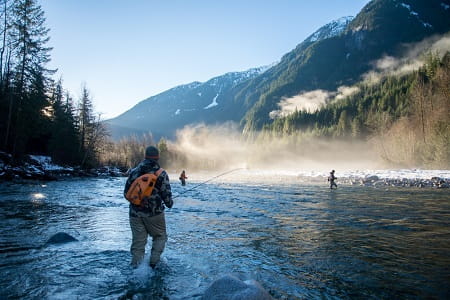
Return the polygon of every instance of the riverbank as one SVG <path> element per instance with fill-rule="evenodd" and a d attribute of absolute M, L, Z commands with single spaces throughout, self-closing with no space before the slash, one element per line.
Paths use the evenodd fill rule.
<path fill-rule="evenodd" d="M 47 156 L 31 155 L 27 155 L 21 163 L 17 164 L 13 164 L 11 155 L 0 151 L 0 180 L 8 181 L 21 180 L 39 180 L 50 181 L 75 177 L 94 177 L 105 176 L 114 177 L 125 176 L 125 171 L 118 168 L 106 166 L 87 170 L 75 167 L 65 166 L 58 165 L 52 162 L 51 158 Z"/>
<path fill-rule="evenodd" d="M 377 170 L 352 170 L 340 171 L 338 177 L 338 184 L 380 187 L 406 187 L 429 188 L 450 188 L 450 170 L 433 170 L 411 169 L 381 169 Z M 328 174 L 322 173 L 318 176 L 327 182 Z"/>
<path fill-rule="evenodd" d="M 51 158 L 47 156 L 28 155 L 20 165 L 12 165 L 10 155 L 0 151 L 0 180 L 6 181 L 37 180 L 49 181 L 82 177 L 119 177 L 126 176 L 126 171 L 115 167 L 104 166 L 99 168 L 86 170 L 79 168 L 58 165 L 52 162 Z M 429 188 L 450 188 L 450 170 L 392 169 L 385 169 L 381 170 L 337 170 L 337 185 L 352 185 L 382 187 L 406 187 Z M 219 180 L 235 182 L 263 182 L 268 180 L 289 183 L 314 183 L 327 185 L 328 171 L 306 170 L 301 171 L 295 170 L 263 170 L 239 168 Z M 194 173 L 192 179 L 199 181 L 207 180 L 216 175 L 209 171 Z M 178 173 L 170 174 L 172 178 L 176 178 Z"/>
<path fill-rule="evenodd" d="M 411 169 L 386 169 L 368 170 L 336 170 L 337 183 L 339 187 L 343 185 L 352 186 L 363 186 L 380 188 L 383 187 L 406 187 L 429 188 L 450 188 L 450 170 L 433 170 Z M 330 185 L 327 180 L 330 171 L 310 170 L 300 170 L 295 169 L 289 170 L 283 169 L 275 170 L 267 170 L 244 168 L 240 168 L 235 171 L 220 178 L 219 180 L 225 182 L 236 183 L 240 182 L 255 183 L 276 182 L 281 185 L 286 184 L 317 184 L 326 186 Z M 202 181 L 207 180 L 215 175 L 210 172 L 199 172 L 194 176 L 190 176 L 190 180 Z"/>

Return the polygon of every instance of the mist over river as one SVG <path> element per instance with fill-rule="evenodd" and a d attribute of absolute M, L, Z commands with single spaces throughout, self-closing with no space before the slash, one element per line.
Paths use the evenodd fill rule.
<path fill-rule="evenodd" d="M 269 174 L 262 180 L 240 180 L 238 172 L 210 181 L 192 190 L 187 190 L 217 174 L 189 175 L 188 183 L 184 188 L 176 179 L 178 174 L 170 174 L 175 201 L 174 208 L 165 210 L 169 238 L 159 266 L 153 271 L 146 264 L 132 270 L 129 251 L 131 236 L 128 220 L 128 202 L 121 196 L 126 178 L 109 178 L 79 179 L 48 182 L 0 183 L 0 299 L 198 299 L 213 281 L 226 274 L 233 274 L 244 280 L 255 279 L 276 299 L 450 299 L 450 189 L 431 189 L 339 185 L 338 190 L 329 190 L 327 182 L 310 182 L 295 179 L 283 180 Z M 59 232 L 66 232 L 79 241 L 62 244 L 46 244 L 47 239 Z"/>

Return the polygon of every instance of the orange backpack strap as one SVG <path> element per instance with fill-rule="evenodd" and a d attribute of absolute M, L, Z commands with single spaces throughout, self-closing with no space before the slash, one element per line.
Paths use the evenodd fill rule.
<path fill-rule="evenodd" d="M 146 196 L 150 196 L 152 191 L 156 184 L 156 182 L 161 173 L 165 170 L 161 168 L 160 168 L 153 174 L 157 177 L 155 178 L 154 176 L 154 182 L 148 186 L 144 192 L 145 197 Z"/>
<path fill-rule="evenodd" d="M 155 173 L 155 174 L 158 178 L 160 175 L 164 170 L 163 168 L 159 168 Z"/>

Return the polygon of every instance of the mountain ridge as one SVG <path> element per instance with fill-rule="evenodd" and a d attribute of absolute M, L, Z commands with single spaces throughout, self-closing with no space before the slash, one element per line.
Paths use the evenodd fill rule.
<path fill-rule="evenodd" d="M 124 113 L 115 118 L 105 121 L 109 127 L 113 129 L 113 137 L 117 139 L 131 133 L 140 134 L 144 132 L 151 132 L 155 138 L 164 137 L 173 138 L 176 130 L 194 122 L 201 116 L 203 121 L 207 123 L 214 123 L 222 121 L 227 121 L 229 117 L 221 116 L 216 107 L 226 107 L 227 103 L 223 101 L 229 91 L 239 85 L 243 82 L 264 72 L 271 66 L 256 67 L 240 72 L 229 72 L 211 79 L 205 82 L 193 82 L 175 87 L 143 100 Z"/>
<path fill-rule="evenodd" d="M 106 121 L 112 128 L 116 126 L 129 127 L 130 131 L 137 130 L 151 131 L 156 139 L 163 136 L 174 139 L 176 131 L 187 125 L 196 123 L 217 124 L 228 121 L 238 122 L 245 133 L 260 129 L 273 121 L 269 114 L 276 109 L 281 100 L 308 91 L 320 89 L 328 91 L 335 91 L 341 86 L 351 85 L 360 81 L 362 76 L 373 68 L 373 62 L 386 55 L 395 56 L 401 55 L 406 44 L 417 42 L 431 35 L 444 33 L 450 31 L 450 1 L 444 0 L 428 4 L 420 0 L 372 0 L 354 17 L 344 17 L 329 23 L 321 27 L 299 44 L 291 51 L 282 56 L 279 62 L 267 67 L 254 68 L 243 72 L 231 72 L 213 78 L 203 83 L 195 82 L 176 87 L 142 101 L 126 112 L 115 118 Z M 139 114 L 140 110 L 150 114 L 148 119 Z M 158 104 L 166 109 L 157 108 Z"/>

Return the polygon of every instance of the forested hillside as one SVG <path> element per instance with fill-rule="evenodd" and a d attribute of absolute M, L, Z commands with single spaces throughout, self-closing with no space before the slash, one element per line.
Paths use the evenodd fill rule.
<path fill-rule="evenodd" d="M 264 126 L 261 136 L 265 135 L 282 137 L 296 135 L 327 139 L 364 140 L 373 142 L 382 157 L 391 163 L 404 166 L 420 165 L 447 168 L 450 164 L 450 52 L 441 58 L 429 54 L 425 65 L 417 71 L 404 76 L 387 76 L 383 78 L 376 84 L 364 82 L 357 85 L 358 92 L 343 99 L 331 101 L 331 103 L 316 111 L 299 110 L 285 117 L 277 118 L 272 124 Z"/>
<path fill-rule="evenodd" d="M 284 56 L 279 64 L 264 74 L 264 80 L 260 77 L 255 78 L 241 91 L 236 96 L 235 101 L 246 103 L 249 109 L 241 124 L 247 132 L 260 129 L 266 124 L 271 123 L 270 112 L 277 109 L 278 103 L 284 98 L 289 98 L 305 92 L 320 89 L 332 92 L 343 86 L 353 85 L 360 81 L 362 76 L 373 68 L 373 62 L 385 56 L 399 57 L 405 55 L 406 44 L 416 43 L 435 34 L 444 34 L 450 30 L 450 9 L 446 9 L 450 3 L 446 1 L 439 1 L 407 0 L 403 1 L 385 0 L 375 0 L 368 3 L 340 35 L 313 42 L 307 39 L 295 49 Z"/>

